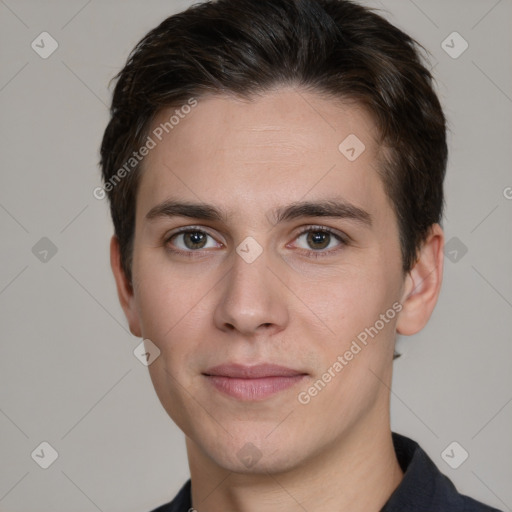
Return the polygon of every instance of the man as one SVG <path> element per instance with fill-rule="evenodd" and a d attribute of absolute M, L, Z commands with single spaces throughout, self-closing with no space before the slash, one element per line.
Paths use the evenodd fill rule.
<path fill-rule="evenodd" d="M 133 334 L 145 340 L 151 378 L 163 407 L 185 434 L 191 477 L 175 499 L 158 511 L 403 511 L 486 511 L 495 510 L 460 494 L 415 442 L 390 431 L 389 401 L 396 334 L 411 335 L 424 328 L 438 299 L 443 274 L 443 182 L 447 159 L 444 114 L 412 39 L 373 12 L 346 0 L 220 0 L 199 4 L 162 22 L 137 45 L 117 80 L 109 123 L 101 147 L 101 164 L 115 229 L 111 244 L 111 261 L 120 300 Z"/>

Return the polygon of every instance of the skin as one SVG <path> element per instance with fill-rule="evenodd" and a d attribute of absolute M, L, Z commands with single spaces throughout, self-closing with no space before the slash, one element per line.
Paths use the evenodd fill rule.
<path fill-rule="evenodd" d="M 379 511 L 403 478 L 391 441 L 389 404 L 395 334 L 413 335 L 427 323 L 438 297 L 442 279 L 444 235 L 439 225 L 435 224 L 420 251 L 414 269 L 403 274 L 397 221 L 377 170 L 380 155 L 376 129 L 371 117 L 357 105 L 336 103 L 315 93 L 283 86 L 247 101 L 225 96 L 207 96 L 147 155 L 137 197 L 133 263 L 133 287 L 127 281 L 120 267 L 119 246 L 115 235 L 111 242 L 111 262 L 121 303 L 133 335 L 151 340 L 162 353 L 148 368 L 162 406 L 185 434 L 192 481 L 192 504 L 199 512 L 308 510 Z M 228 362 L 250 365 L 265 362 L 275 363 L 308 373 L 299 384 L 260 401 L 241 401 L 219 393 L 202 374 L 208 367 Z M 271 211 L 297 201 L 318 201 L 330 199 L 342 200 L 368 213 L 372 225 L 357 219 L 306 216 L 276 223 Z M 402 308 L 334 378 L 306 404 L 299 403 L 297 396 L 317 381 L 349 347 L 358 334 L 374 324 L 396 302 Z M 227 213 L 223 220 L 190 219 L 184 216 L 145 218 L 149 211 L 167 199 L 210 204 Z M 365 144 L 365 151 L 352 163 L 337 148 L 349 134 L 354 134 Z M 263 252 L 249 264 L 235 250 L 248 237 L 255 238 Z M 188 227 L 206 232 L 205 247 L 190 246 L 191 234 L 172 237 L 178 228 Z M 332 235 L 308 240 L 307 227 L 314 236 L 319 226 L 344 236 L 345 244 Z M 257 462 L 248 467 L 238 453 L 248 442 Z M 167 119 L 174 108 L 159 113 L 152 127 Z"/>

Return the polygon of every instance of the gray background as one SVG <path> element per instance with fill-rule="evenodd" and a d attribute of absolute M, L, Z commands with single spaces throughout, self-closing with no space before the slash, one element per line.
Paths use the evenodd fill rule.
<path fill-rule="evenodd" d="M 165 17 L 190 5 L 191 1 L 0 0 L 0 116 L 1 155 L 0 219 L 1 235 L 0 304 L 2 335 L 0 358 L 0 511 L 104 511 L 143 512 L 171 499 L 188 476 L 183 435 L 167 416 L 154 393 L 147 369 L 132 354 L 139 341 L 130 334 L 115 292 L 108 251 L 112 228 L 106 201 L 94 199 L 92 192 L 100 183 L 97 152 L 108 117 L 109 79 L 119 70 L 135 43 Z M 391 0 L 367 4 L 388 10 L 387 18 L 413 35 L 430 50 L 439 92 L 450 123 L 450 158 L 446 185 L 447 205 L 445 230 L 451 253 L 446 257 L 444 285 L 437 308 L 428 326 L 416 336 L 399 340 L 398 348 L 404 355 L 396 361 L 392 400 L 392 428 L 416 439 L 461 491 L 504 510 L 512 510 L 512 369 L 512 269 L 512 187 L 512 65 L 511 0 L 447 0 L 427 1 Z M 455 440 L 470 454 L 458 469 L 451 469 L 440 454 Z M 43 30 L 49 32 L 60 46 L 45 60 L 30 47 Z M 30 455 L 45 440 L 59 453 L 49 469 L 42 469 Z M 456 30 L 470 45 L 457 59 L 450 56 L 440 44 Z M 45 254 L 45 237 L 52 241 L 58 252 Z M 447 39 L 452 53 L 461 49 L 462 41 Z M 456 447 L 452 460 L 462 456 Z"/>

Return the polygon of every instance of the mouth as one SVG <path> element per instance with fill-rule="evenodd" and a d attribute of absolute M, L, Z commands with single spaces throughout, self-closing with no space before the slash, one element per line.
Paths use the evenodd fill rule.
<path fill-rule="evenodd" d="M 210 368 L 202 373 L 205 377 L 216 390 L 224 394 L 239 400 L 246 401 L 260 401 L 287 389 L 297 384 L 306 377 L 307 373 L 297 370 L 273 364 L 261 364 L 253 366 L 249 366 L 237 364 L 224 364 Z"/>

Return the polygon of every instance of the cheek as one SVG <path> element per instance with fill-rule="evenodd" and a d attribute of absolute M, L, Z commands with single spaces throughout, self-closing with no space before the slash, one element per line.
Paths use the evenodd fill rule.
<path fill-rule="evenodd" d="M 135 284 L 135 298 L 143 335 L 149 338 L 154 337 L 157 344 L 173 338 L 175 332 L 183 329 L 183 327 L 201 306 L 201 300 L 204 295 L 207 284 L 203 278 L 191 270 L 191 266 L 177 265 L 172 263 L 162 247 L 143 247 L 134 253 L 133 272 Z"/>
<path fill-rule="evenodd" d="M 183 393 L 183 389 L 189 389 L 192 395 L 195 383 L 191 378 L 190 370 L 194 365 L 193 355 L 199 352 L 205 320 L 204 311 L 205 304 L 201 300 L 205 293 L 200 293 L 200 287 L 194 288 L 190 286 L 190 278 L 185 279 L 174 272 L 170 272 L 168 267 L 164 273 L 151 264 L 138 267 L 139 286 L 136 291 L 136 298 L 143 337 L 151 340 L 160 350 L 160 355 L 148 368 L 153 385 L 162 405 L 180 428 L 189 428 L 187 421 L 188 416 L 197 415 L 197 411 L 188 409 L 192 406 L 187 399 L 189 394 Z"/>
<path fill-rule="evenodd" d="M 329 410 L 334 417 L 343 416 L 348 421 L 357 417 L 372 406 L 381 394 L 387 389 L 381 382 L 386 382 L 393 351 L 397 310 L 392 306 L 397 304 L 394 294 L 390 292 L 389 283 L 383 282 L 375 282 L 367 277 L 349 282 L 338 282 L 330 294 L 323 298 L 324 315 L 332 332 L 329 336 L 316 340 L 316 350 L 322 353 L 322 362 L 315 377 L 316 386 L 321 390 L 313 401 L 319 411 Z M 318 305 L 321 299 L 318 295 L 316 299 Z M 318 380 L 328 384 L 321 384 Z M 314 388 L 311 393 L 316 393 Z"/>
<path fill-rule="evenodd" d="M 363 270 L 357 269 L 329 281 L 329 288 L 322 293 L 309 294 L 312 309 L 316 308 L 319 317 L 324 319 L 330 330 L 328 335 L 316 340 L 316 349 L 322 353 L 322 365 L 318 368 L 321 373 L 330 369 L 336 376 L 330 389 L 324 396 L 336 397 L 336 401 L 353 404 L 351 397 L 357 396 L 361 399 L 375 395 L 375 391 L 380 385 L 375 373 L 383 378 L 393 352 L 398 303 L 396 276 L 368 266 Z"/>
<path fill-rule="evenodd" d="M 366 327 L 373 324 L 392 304 L 395 299 L 394 285 L 383 276 L 383 272 L 373 270 L 369 267 L 353 268 L 348 271 L 334 275 L 324 281 L 324 285 L 313 289 L 308 289 L 304 296 L 308 298 L 308 302 L 331 329 L 333 335 L 344 338 L 348 335 L 354 335 Z"/>
<path fill-rule="evenodd" d="M 201 309 L 200 296 L 197 297 L 184 287 L 172 282 L 172 286 L 167 287 L 164 283 L 160 282 L 153 285 L 148 283 L 138 297 L 139 309 L 139 315 L 141 319 L 141 327 L 143 336 L 151 339 L 163 351 L 173 344 L 178 351 L 180 346 L 186 346 L 190 348 L 195 333 L 200 327 L 201 318 L 205 318 L 200 315 Z M 187 336 L 187 341 L 182 339 Z"/>

